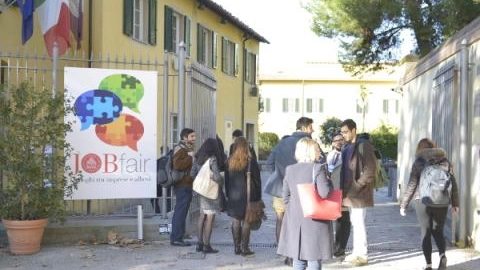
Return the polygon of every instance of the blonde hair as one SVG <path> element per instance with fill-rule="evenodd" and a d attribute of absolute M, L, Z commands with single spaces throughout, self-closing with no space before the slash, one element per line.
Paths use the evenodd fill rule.
<path fill-rule="evenodd" d="M 295 157 L 298 162 L 314 162 L 319 161 L 320 157 L 320 147 L 318 143 L 314 140 L 310 138 L 306 137 L 304 137 L 297 142 L 295 150 Z"/>

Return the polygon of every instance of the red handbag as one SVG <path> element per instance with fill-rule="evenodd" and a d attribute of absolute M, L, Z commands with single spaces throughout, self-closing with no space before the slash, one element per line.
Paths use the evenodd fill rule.
<path fill-rule="evenodd" d="M 341 217 L 342 201 L 342 190 L 338 189 L 333 190 L 330 194 L 328 198 L 321 198 L 317 190 L 315 180 L 315 164 L 312 170 L 312 182 L 303 184 L 297 184 L 297 188 L 301 205 L 303 212 L 304 218 L 309 218 L 323 220 L 335 220 Z"/>

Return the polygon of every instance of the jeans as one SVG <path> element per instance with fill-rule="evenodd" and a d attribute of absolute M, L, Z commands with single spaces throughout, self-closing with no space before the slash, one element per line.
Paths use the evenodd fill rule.
<path fill-rule="evenodd" d="M 193 191 L 191 187 L 179 186 L 178 185 L 173 188 L 176 198 L 176 202 L 172 219 L 172 229 L 170 237 L 170 242 L 177 241 L 183 241 L 183 238 L 186 231 L 186 219 L 187 215 L 192 199 L 192 195 Z"/>
<path fill-rule="evenodd" d="M 322 268 L 321 260 L 312 260 L 306 261 L 308 260 L 303 260 L 293 259 L 293 269 L 296 270 L 321 270 Z"/>
<path fill-rule="evenodd" d="M 367 237 L 367 233 L 365 225 L 366 213 L 366 208 L 355 208 L 349 207 L 350 215 L 350 220 L 352 225 L 353 233 L 353 246 L 352 255 L 358 256 L 367 257 L 368 248 Z"/>

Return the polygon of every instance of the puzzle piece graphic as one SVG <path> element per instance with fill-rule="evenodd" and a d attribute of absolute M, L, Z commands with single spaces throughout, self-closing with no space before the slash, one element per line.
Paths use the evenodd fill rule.
<path fill-rule="evenodd" d="M 85 92 L 76 99 L 74 106 L 76 116 L 80 118 L 81 122 L 81 130 L 87 129 L 90 125 L 101 124 L 107 124 L 114 121 L 120 115 L 123 108 L 122 102 L 118 96 L 110 91 L 102 90 L 90 90 Z"/>
<path fill-rule="evenodd" d="M 122 102 L 123 106 L 127 107 L 138 113 L 139 113 L 138 105 L 139 101 L 143 98 L 144 92 L 144 87 L 140 80 L 135 77 L 131 75 L 125 74 L 114 74 L 106 77 L 101 81 L 99 85 L 99 89 L 103 89 L 108 90 L 114 93 L 119 97 Z"/>

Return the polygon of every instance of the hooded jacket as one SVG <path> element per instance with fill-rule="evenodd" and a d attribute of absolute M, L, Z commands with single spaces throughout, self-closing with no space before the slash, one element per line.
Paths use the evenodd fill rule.
<path fill-rule="evenodd" d="M 451 177 L 452 182 L 451 205 L 455 207 L 459 206 L 458 188 L 457 185 L 450 161 L 448 161 L 446 152 L 440 148 L 427 148 L 420 151 L 416 154 L 414 163 L 413 163 L 409 179 L 406 190 L 404 193 L 403 199 L 400 205 L 401 208 L 405 209 L 408 205 L 412 199 L 419 199 L 419 185 L 420 177 L 421 173 L 425 167 L 429 164 L 436 163 L 441 163 L 445 166 L 449 168 L 452 178 Z"/>

